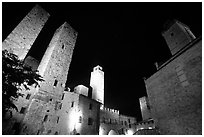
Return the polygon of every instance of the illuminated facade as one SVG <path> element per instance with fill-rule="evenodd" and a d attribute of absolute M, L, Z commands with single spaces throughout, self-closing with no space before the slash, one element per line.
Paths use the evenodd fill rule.
<path fill-rule="evenodd" d="M 102 67 L 98 66 L 97 66 L 95 67 L 94 68 L 92 73 L 91 71 L 90 86 L 91 86 L 93 90 L 92 91 L 92 98 L 101 103 L 104 104 L 104 72 L 102 71 Z"/>
<path fill-rule="evenodd" d="M 202 134 L 202 41 L 201 37 L 195 38 L 194 34 L 191 34 L 190 30 L 186 30 L 186 25 L 177 22 L 173 22 L 163 34 L 164 37 L 173 56 L 163 64 L 159 66 L 157 72 L 147 79 L 145 81 L 149 102 L 151 105 L 151 113 L 152 117 L 155 121 L 155 126 L 157 126 L 161 132 L 161 134 L 167 135 L 167 134 L 171 135 Z"/>
<path fill-rule="evenodd" d="M 65 86 L 74 48 L 78 33 L 67 23 L 65 21 L 55 32 L 45 52 L 41 62 L 39 62 L 33 57 L 29 56 L 24 60 L 25 64 L 31 66 L 33 70 L 38 70 L 40 75 L 43 76 L 44 81 L 39 82 L 40 86 L 36 88 L 32 85 L 29 90 L 23 89 L 21 93 L 25 95 L 22 97 L 20 96 L 15 103 L 19 111 L 12 110 L 12 114 L 3 120 L 3 134 L 41 135 L 72 135 L 76 134 L 89 135 L 107 134 L 111 133 L 124 134 L 132 134 L 135 129 L 136 118 L 120 115 L 118 110 L 111 109 L 103 107 L 104 101 L 104 73 L 101 66 L 96 66 L 91 73 L 90 85 L 92 88 L 92 97 L 88 88 L 82 85 L 78 85 L 72 90 Z M 24 22 L 24 25 L 17 26 L 17 28 L 12 31 L 13 34 L 8 36 L 3 45 L 8 43 L 8 38 L 15 43 L 15 38 L 21 37 L 21 33 L 23 33 L 27 36 L 32 36 L 32 40 L 24 42 L 24 44 L 32 45 L 35 39 L 50 15 L 44 12 L 44 10 L 37 6 L 31 12 L 27 18 L 27 15 L 20 24 Z M 24 50 L 9 49 L 17 55 L 22 59 L 24 58 L 30 48 L 31 47 L 26 47 L 26 49 L 23 44 L 19 46 Z M 39 22 L 41 23 L 29 28 L 25 24 L 30 22 L 24 21 L 29 18 L 31 13 L 37 13 L 31 17 L 37 16 L 37 21 L 33 23 Z M 36 33 L 31 33 L 36 29 Z M 15 33 L 16 37 L 11 37 Z M 28 30 L 31 34 L 27 34 Z M 41 15 L 41 10 L 44 13 Z M 38 19 L 38 13 L 39 15 L 40 19 Z M 102 128 L 104 131 L 102 134 Z M 22 26 L 24 26 L 24 30 Z"/>
<path fill-rule="evenodd" d="M 42 29 L 44 25 L 47 21 L 50 15 L 43 9 L 38 5 L 36 5 L 23 19 L 16 27 L 8 36 L 3 42 L 2 45 L 2 50 L 6 49 L 10 52 L 14 53 L 15 54 L 19 57 L 19 59 L 23 60 L 27 54 L 37 37 Z"/>

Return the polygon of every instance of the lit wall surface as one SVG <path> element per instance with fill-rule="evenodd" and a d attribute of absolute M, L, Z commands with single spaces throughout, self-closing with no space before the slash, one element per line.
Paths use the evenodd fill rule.
<path fill-rule="evenodd" d="M 96 66 L 93 71 L 92 73 L 91 71 L 91 76 L 90 85 L 93 89 L 92 94 L 92 98 L 101 103 L 104 104 L 104 72 L 103 72 L 101 67 L 100 66 Z"/>

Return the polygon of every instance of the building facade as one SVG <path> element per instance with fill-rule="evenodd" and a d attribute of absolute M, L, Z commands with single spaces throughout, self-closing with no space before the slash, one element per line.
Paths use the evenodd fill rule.
<path fill-rule="evenodd" d="M 49 14 L 37 5 L 31 11 L 12 32 L 3 43 L 3 49 L 7 49 L 17 55 L 19 58 L 24 60 L 25 64 L 30 66 L 34 70 L 38 70 L 39 74 L 43 77 L 44 81 L 39 82 L 40 87 L 30 86 L 30 90 L 24 89 L 20 92 L 25 95 L 18 98 L 15 103 L 19 111 L 12 110 L 12 115 L 8 115 L 3 121 L 3 134 L 41 135 L 73 135 L 77 134 L 88 135 L 97 135 L 101 133 L 100 129 L 104 128 L 105 130 L 104 134 L 112 133 L 112 129 L 118 134 L 129 134 L 134 132 L 134 126 L 136 122 L 136 118 L 120 115 L 118 110 L 108 109 L 110 108 L 101 109 L 104 104 L 104 72 L 102 71 L 102 67 L 98 66 L 94 67 L 93 72 L 91 72 L 91 77 L 90 86 L 92 89 L 92 94 L 89 93 L 91 90 L 83 85 L 76 86 L 73 91 L 66 87 L 67 76 L 69 71 L 69 67 L 71 63 L 73 53 L 78 33 L 66 22 L 59 27 L 55 32 L 45 52 L 41 62 L 38 62 L 35 58 L 28 56 L 24 59 L 30 48 L 37 37 L 45 22 L 47 21 Z M 16 47 L 15 43 L 20 43 Z M 20 39 L 24 39 L 24 41 Z"/>
<path fill-rule="evenodd" d="M 163 34 L 166 41 L 173 56 L 166 62 L 160 66 L 158 68 L 157 72 L 147 79 L 145 81 L 148 96 L 151 107 L 152 117 L 155 121 L 156 126 L 161 130 L 161 134 L 202 134 L 202 76 L 202 42 L 201 37 L 195 39 L 195 37 L 190 30 L 186 29 L 186 25 L 177 22 L 173 22 L 169 27 Z"/>

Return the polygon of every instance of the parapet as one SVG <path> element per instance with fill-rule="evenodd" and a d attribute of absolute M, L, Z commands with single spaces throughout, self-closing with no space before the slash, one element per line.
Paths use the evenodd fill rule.
<path fill-rule="evenodd" d="M 104 107 L 104 105 L 101 105 L 100 109 L 105 111 L 108 112 L 119 114 L 119 110 L 112 109 L 110 108 Z"/>

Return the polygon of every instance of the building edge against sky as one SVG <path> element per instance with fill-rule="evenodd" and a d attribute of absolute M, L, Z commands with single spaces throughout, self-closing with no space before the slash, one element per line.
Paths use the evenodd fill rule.
<path fill-rule="evenodd" d="M 160 66 L 157 67 L 157 72 L 145 80 L 146 88 L 151 110 L 151 117 L 155 120 L 155 124 L 160 130 L 162 134 L 172 134 L 176 135 L 179 134 L 183 135 L 188 134 L 202 134 L 202 41 L 201 37 L 196 38 L 187 26 L 175 20 L 169 27 L 163 35 L 172 54 L 172 57 Z"/>
<path fill-rule="evenodd" d="M 70 92 L 69 88 L 65 87 L 66 80 L 73 53 L 74 47 L 76 41 L 77 33 L 69 24 L 65 22 L 56 31 L 40 63 L 36 61 L 33 57 L 29 56 L 25 59 L 25 63 L 31 66 L 34 70 L 38 69 L 39 72 L 43 77 L 45 81 L 40 82 L 40 88 L 35 88 L 31 86 L 29 91 L 25 89 L 21 92 L 25 95 L 19 98 L 15 103 L 20 111 L 20 112 L 13 111 L 11 116 L 3 120 L 3 134 L 28 134 L 32 135 L 45 134 L 99 134 L 99 130 L 100 122 L 102 121 L 100 115 L 102 110 L 106 113 L 114 113 L 119 115 L 119 111 L 109 108 L 100 110 L 101 103 L 104 104 L 104 73 L 99 65 L 95 67 L 92 73 L 92 80 L 90 83 L 94 90 L 91 98 L 87 96 L 87 88 L 84 86 L 79 86 L 75 88 L 77 92 Z M 108 134 L 110 130 L 114 129 L 119 134 L 118 128 L 115 124 L 116 120 L 125 130 L 119 132 L 122 134 L 127 134 L 129 130 L 130 126 L 133 130 L 136 120 L 135 118 L 120 115 L 121 119 L 116 119 L 110 115 L 106 115 L 105 119 L 108 119 L 108 123 L 103 123 L 103 127 L 107 129 L 105 134 Z M 34 22 L 40 19 L 46 20 L 47 16 L 38 16 L 31 21 L 31 24 L 36 23 L 37 27 L 39 22 Z M 37 5 L 30 11 L 37 11 L 41 7 Z M 15 39 L 19 40 L 19 31 L 16 31 Z M 17 54 L 22 49 L 17 49 L 17 52 L 13 52 L 19 57 L 23 54 Z M 28 22 L 22 22 L 16 27 L 24 25 Z M 27 50 L 23 51 L 25 54 L 24 58 L 28 52 Z M 30 34 L 23 33 L 23 37 Z M 120 124 L 121 120 L 127 124 Z M 62 120 L 66 118 L 69 122 Z M 37 32 L 35 39 L 39 34 Z M 23 47 L 22 43 L 19 47 Z M 26 44 L 26 41 L 21 42 Z M 78 116 L 76 117 L 71 117 L 69 116 Z M 46 15 L 50 15 L 47 12 Z"/>

